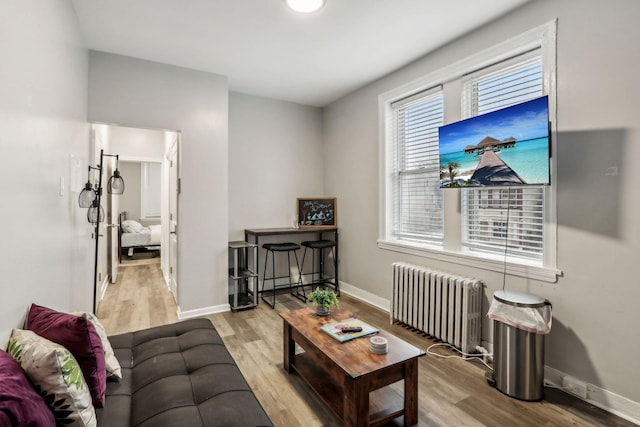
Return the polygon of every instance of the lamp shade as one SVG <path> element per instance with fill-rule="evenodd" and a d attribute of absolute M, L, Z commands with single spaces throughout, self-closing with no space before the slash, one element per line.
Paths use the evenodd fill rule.
<path fill-rule="evenodd" d="M 79 206 L 82 208 L 87 208 L 91 207 L 93 202 L 96 198 L 96 193 L 93 188 L 90 182 L 87 182 L 84 188 L 79 195 L 78 200 Z"/>
<path fill-rule="evenodd" d="M 118 169 L 116 169 L 113 174 L 109 179 L 107 189 L 108 193 L 113 194 L 123 194 L 125 186 L 123 178 L 122 178 Z"/>
<path fill-rule="evenodd" d="M 88 210 L 87 214 L 87 218 L 90 223 L 95 224 L 99 222 L 103 222 L 105 215 L 104 210 L 100 204 L 99 206 L 96 199 L 92 204 L 92 205 Z"/>

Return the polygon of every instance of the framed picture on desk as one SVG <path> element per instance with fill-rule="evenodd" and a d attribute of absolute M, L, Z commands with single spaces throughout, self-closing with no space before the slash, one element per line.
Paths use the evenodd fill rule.
<path fill-rule="evenodd" d="M 297 210 L 298 226 L 301 228 L 315 228 L 319 229 L 326 228 L 332 228 L 337 226 L 337 213 L 336 198 L 297 198 Z"/>

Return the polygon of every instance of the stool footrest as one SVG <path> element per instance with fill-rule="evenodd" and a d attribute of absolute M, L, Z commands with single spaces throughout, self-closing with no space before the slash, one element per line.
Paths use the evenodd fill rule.
<path fill-rule="evenodd" d="M 290 242 L 283 243 L 266 243 L 261 246 L 265 249 L 265 267 L 263 271 L 263 286 L 260 292 L 262 300 L 272 308 L 275 308 L 276 298 L 276 292 L 285 287 L 281 285 L 277 286 L 277 279 L 284 278 L 288 278 L 288 289 L 291 294 L 306 302 L 306 296 L 304 296 L 304 287 L 301 296 L 298 287 L 301 275 L 300 265 L 298 261 L 297 251 L 300 249 L 300 245 Z M 286 276 L 276 276 L 275 253 L 286 253 L 288 267 Z M 298 279 L 294 282 L 291 272 L 291 251 L 295 257 Z M 271 253 L 271 273 L 271 277 L 267 277 L 267 268 L 269 253 Z M 272 283 L 271 289 L 265 289 L 268 280 Z M 271 302 L 264 297 L 267 293 L 271 294 Z"/>
<path fill-rule="evenodd" d="M 303 276 L 311 275 L 311 282 L 303 285 L 306 286 L 329 285 L 334 289 L 337 295 L 340 295 L 339 283 L 337 279 L 337 273 L 338 267 L 336 255 L 337 249 L 336 241 L 331 240 L 321 239 L 319 240 L 302 242 L 301 244 L 305 249 L 303 255 L 302 263 L 300 269 L 300 283 L 304 283 Z M 325 249 L 329 249 L 333 260 L 333 265 L 334 275 L 332 276 L 325 273 Z M 304 274 L 304 268 L 307 255 L 307 249 L 311 249 L 311 271 Z M 316 271 L 316 250 L 319 250 L 319 269 Z"/>

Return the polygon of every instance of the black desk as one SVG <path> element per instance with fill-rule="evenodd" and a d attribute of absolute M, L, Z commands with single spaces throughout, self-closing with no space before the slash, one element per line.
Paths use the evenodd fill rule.
<path fill-rule="evenodd" d="M 339 250 L 338 237 L 338 227 L 327 227 L 317 228 L 311 227 L 307 228 L 303 227 L 298 228 L 288 227 L 283 228 L 271 228 L 245 229 L 245 242 L 255 243 L 260 249 L 260 238 L 265 236 L 288 235 L 315 234 L 322 240 L 325 233 L 332 233 L 336 244 L 335 249 L 336 266 L 337 264 Z M 336 268 L 335 275 L 336 284 L 339 290 L 338 272 L 338 268 Z M 320 262 L 321 271 L 324 271 L 324 257 L 321 257 Z M 257 274 L 260 275 L 258 261 L 258 269 Z M 249 240 L 251 236 L 253 240 Z"/>

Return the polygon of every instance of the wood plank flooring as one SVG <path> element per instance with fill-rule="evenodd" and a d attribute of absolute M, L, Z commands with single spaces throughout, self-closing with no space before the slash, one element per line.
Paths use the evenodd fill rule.
<path fill-rule="evenodd" d="M 103 300 L 99 303 L 96 315 L 100 319 L 109 335 L 113 335 L 178 321 L 176 304 L 165 283 L 160 267 L 159 258 L 153 260 L 131 261 L 120 266 L 117 283 L 109 285 L 105 293 Z"/>
<path fill-rule="evenodd" d="M 419 425 L 432 427 L 449 426 L 597 426 L 632 427 L 633 424 L 556 389 L 545 388 L 545 400 L 539 402 L 524 402 L 508 397 L 486 383 L 484 376 L 486 369 L 482 364 L 458 359 L 443 359 L 428 355 L 419 359 Z M 255 309 L 233 313 L 229 312 L 207 316 L 214 324 L 257 397 L 276 426 L 340 426 L 339 421 L 297 375 L 286 373 L 282 367 L 282 320 L 277 313 L 302 307 L 303 303 L 287 294 L 277 296 L 275 311 L 262 303 Z M 165 284 L 158 264 L 121 267 L 121 277 L 116 285 L 111 285 L 99 307 L 98 315 L 110 335 L 176 321 L 176 306 Z M 387 330 L 418 347 L 425 349 L 435 342 L 403 327 L 389 324 L 389 314 L 344 294 L 340 299 L 341 307 L 349 310 L 368 323 Z M 433 351 L 449 355 L 451 351 L 439 347 Z M 399 391 L 402 384 L 396 384 Z"/>

